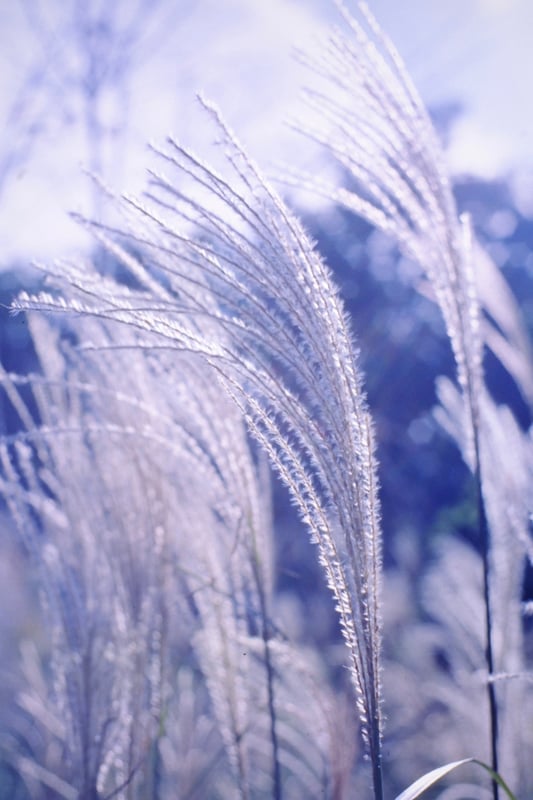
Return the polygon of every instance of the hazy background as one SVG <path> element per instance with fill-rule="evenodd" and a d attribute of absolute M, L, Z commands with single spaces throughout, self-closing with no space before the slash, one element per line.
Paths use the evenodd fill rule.
<path fill-rule="evenodd" d="M 77 248 L 84 238 L 66 214 L 70 209 L 94 213 L 95 200 L 82 169 L 96 170 L 114 189 L 139 192 L 149 160 L 146 142 L 159 142 L 169 131 L 204 154 L 211 137 L 194 99 L 198 90 L 218 104 L 227 120 L 261 165 L 282 161 L 312 163 L 313 153 L 286 128 L 285 121 L 297 112 L 299 88 L 306 79 L 292 55 L 295 47 L 313 48 L 339 14 L 330 0 L 119 0 L 114 4 L 49 0 L 0 0 L 0 269 L 15 261 L 61 256 Z M 369 6 L 397 46 L 428 106 L 445 110 L 454 123 L 450 130 L 449 163 L 455 175 L 472 174 L 489 178 L 507 176 L 520 209 L 533 215 L 533 105 L 531 101 L 533 5 L 529 0 L 453 0 L 443 3 L 420 0 L 370 0 Z"/>
<path fill-rule="evenodd" d="M 309 77 L 294 58 L 295 47 L 313 50 L 339 18 L 333 2 L 321 0 L 0 0 L 0 362 L 6 370 L 23 374 L 40 369 L 23 315 L 10 315 L 9 305 L 22 287 L 35 288 L 36 276 L 26 269 L 33 260 L 45 263 L 89 249 L 89 242 L 67 213 L 76 210 L 97 218 L 108 212 L 84 171 L 96 172 L 113 190 L 141 193 L 147 165 L 155 163 L 146 143 L 160 143 L 169 132 L 210 160 L 218 154 L 210 149 L 213 133 L 195 99 L 197 91 L 214 101 L 255 160 L 265 169 L 284 161 L 316 171 L 324 159 L 285 124 L 301 112 L 299 92 Z M 450 531 L 476 542 L 475 498 L 458 450 L 434 420 L 435 377 L 455 372 L 439 309 L 416 291 L 416 267 L 400 257 L 392 242 L 340 209 L 316 204 L 298 208 L 310 233 L 334 272 L 356 332 L 378 443 L 386 567 L 398 564 L 413 587 Z M 530 335 L 533 329 L 533 0 L 370 0 L 369 6 L 399 50 L 444 140 L 459 210 L 470 211 L 479 240 L 499 265 L 519 300 Z M 306 607 L 307 633 L 321 648 L 339 638 L 338 623 L 306 533 L 294 535 L 298 523 L 284 491 L 274 484 L 279 594 L 298 594 Z M 37 639 L 34 585 L 24 556 L 10 532 L 12 524 L 0 506 L 0 642 L 4 670 L 19 674 L 19 641 Z M 530 412 L 502 368 L 487 356 L 487 380 L 496 400 L 508 402 L 525 429 L 531 424 Z M 20 431 L 20 420 L 0 392 L 0 435 Z M 11 683 L 0 685 L 0 712 L 12 702 Z M 524 599 L 533 599 L 533 569 L 524 577 Z M 12 799 L 11 789 L 2 779 L 0 763 L 0 798 Z"/>

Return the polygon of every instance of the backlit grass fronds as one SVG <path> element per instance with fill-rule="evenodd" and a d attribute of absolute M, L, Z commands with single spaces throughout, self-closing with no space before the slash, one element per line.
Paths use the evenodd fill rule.
<path fill-rule="evenodd" d="M 483 557 L 484 577 L 486 657 L 488 674 L 494 673 L 496 626 L 492 617 L 497 578 L 491 575 L 495 562 L 491 554 L 491 534 L 497 537 L 494 511 L 487 507 L 491 504 L 489 478 L 484 473 L 484 451 L 491 449 L 491 426 L 498 424 L 495 419 L 484 419 L 483 338 L 487 341 L 517 381 L 526 399 L 531 393 L 531 367 L 523 356 L 528 349 L 507 291 L 498 300 L 487 278 L 496 273 L 492 264 L 481 257 L 467 216 L 459 217 L 444 162 L 442 149 L 428 114 L 396 50 L 381 31 L 364 4 L 360 4 L 360 17 L 354 19 L 339 0 L 338 6 L 348 30 L 334 30 L 320 53 L 303 59 L 310 65 L 316 84 L 307 93 L 308 104 L 316 111 L 313 123 L 301 126 L 305 134 L 322 144 L 347 177 L 349 188 L 330 187 L 313 178 L 303 180 L 303 184 L 367 220 L 396 241 L 402 253 L 422 267 L 442 312 L 456 363 L 463 411 L 455 420 L 462 425 L 460 441 L 475 479 L 479 543 Z M 494 686 L 488 682 L 487 696 L 490 713 L 491 764 L 498 770 L 498 703 Z M 485 287 L 486 307 L 491 316 L 482 317 L 479 285 Z M 493 795 L 497 800 L 499 790 L 494 782 Z M 517 343 L 522 351 L 517 355 L 513 348 Z"/>
<path fill-rule="evenodd" d="M 27 780 L 65 787 L 65 798 L 148 797 L 174 780 L 186 797 L 217 790 L 216 797 L 286 797 L 338 792 L 347 784 L 351 762 L 338 737 L 355 735 L 347 715 L 343 732 L 336 727 L 337 702 L 317 659 L 287 642 L 275 624 L 272 524 L 264 459 L 251 445 L 240 409 L 221 388 L 212 368 L 195 354 L 117 342 L 108 324 L 87 318 L 77 321 L 76 334 L 85 344 L 76 350 L 39 316 L 29 321 L 40 357 L 42 374 L 25 377 L 3 374 L 2 386 L 27 428 L 3 443 L 0 488 L 33 561 L 45 604 L 44 623 L 53 634 L 50 658 L 52 684 L 34 677 L 19 699 L 49 745 L 16 765 Z M 189 724 L 194 741 L 205 739 L 202 759 L 178 729 Z M 191 706 L 190 684 L 178 674 L 192 679 L 199 697 Z M 184 762 L 168 767 L 172 753 L 188 754 Z"/>
<path fill-rule="evenodd" d="M 381 563 L 378 502 L 373 434 L 350 328 L 330 273 L 299 224 L 211 109 L 220 137 L 228 172 L 221 176 L 171 139 L 158 156 L 171 176 L 153 174 L 146 204 L 128 203 L 136 212 L 135 227 L 127 232 L 130 247 L 141 248 L 149 270 L 107 239 L 109 245 L 131 271 L 139 288 L 133 291 L 75 268 L 66 267 L 65 280 L 70 286 L 60 300 L 52 294 L 20 299 L 22 306 L 80 311 L 125 324 L 124 338 L 137 331 L 145 348 L 197 351 L 216 369 L 225 390 L 231 394 L 244 415 L 251 434 L 264 449 L 289 491 L 315 542 L 333 594 L 346 641 L 364 738 L 371 756 L 376 797 L 381 798 L 380 624 L 379 593 Z M 181 186 L 194 187 L 183 194 Z"/>
<path fill-rule="evenodd" d="M 315 76 L 315 85 L 306 92 L 308 104 L 316 111 L 312 124 L 299 126 L 305 134 L 322 144 L 353 182 L 353 188 L 338 188 L 303 178 L 304 183 L 362 217 L 395 239 L 405 255 L 419 263 L 428 276 L 443 314 L 457 364 L 459 381 L 476 413 L 476 397 L 481 383 L 481 341 L 479 333 L 479 311 L 473 276 L 471 232 L 468 219 L 459 220 L 440 144 L 428 114 L 398 54 L 363 3 L 359 4 L 361 18 L 357 19 L 338 1 L 348 31 L 332 30 L 323 50 L 311 56 L 302 56 Z"/>
<path fill-rule="evenodd" d="M 494 625 L 494 658 L 493 675 L 485 676 L 485 680 L 494 680 L 494 689 L 501 711 L 502 721 L 501 758 L 507 775 L 514 776 L 515 785 L 527 787 L 528 765 L 522 755 L 524 743 L 528 739 L 526 717 L 521 711 L 531 700 L 531 686 L 526 672 L 524 631 L 521 616 L 522 588 L 526 561 L 533 563 L 533 542 L 531 538 L 530 521 L 533 505 L 531 486 L 533 471 L 533 450 L 531 432 L 522 431 L 508 406 L 497 406 L 485 392 L 481 399 L 483 430 L 481 456 L 483 487 L 491 533 L 490 563 L 491 581 L 491 608 Z M 455 440 L 465 459 L 469 458 L 462 435 L 461 415 L 465 413 L 460 394 L 449 380 L 440 378 L 437 391 L 442 405 L 435 410 L 436 417 Z M 506 681 L 505 676 L 514 676 Z"/>
<path fill-rule="evenodd" d="M 161 706 L 162 654 L 165 632 L 164 553 L 155 474 L 150 475 L 134 440 L 114 414 L 116 398 L 108 392 L 106 417 L 97 413 L 97 393 L 102 388 L 86 383 L 86 364 L 80 364 L 76 375 L 67 380 L 67 363 L 54 332 L 36 319 L 35 333 L 44 374 L 27 378 L 3 374 L 0 380 L 27 429 L 0 444 L 0 491 L 30 557 L 38 580 L 45 624 L 52 644 L 49 659 L 50 682 L 40 690 L 39 706 L 61 722 L 61 729 L 43 731 L 43 738 L 52 733 L 62 754 L 56 765 L 61 771 L 57 778 L 72 786 L 83 800 L 102 797 L 137 778 L 158 723 Z M 45 717 L 36 714 L 37 724 Z"/>

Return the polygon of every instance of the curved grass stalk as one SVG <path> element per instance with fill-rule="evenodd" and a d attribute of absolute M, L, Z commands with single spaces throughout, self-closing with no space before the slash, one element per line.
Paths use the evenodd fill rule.
<path fill-rule="evenodd" d="M 338 189 L 316 180 L 289 175 L 288 183 L 304 185 L 352 211 L 395 239 L 404 254 L 419 263 L 426 273 L 442 312 L 456 362 L 458 379 L 467 413 L 465 434 L 469 442 L 472 467 L 476 487 L 479 540 L 484 566 L 486 661 L 488 676 L 494 672 L 494 624 L 491 607 L 490 538 L 482 479 L 482 423 L 479 404 L 484 390 L 482 363 L 483 342 L 480 332 L 480 307 L 473 266 L 474 247 L 469 219 L 458 217 L 440 145 L 428 114 L 398 54 L 363 3 L 359 4 L 362 21 L 356 20 L 339 0 L 337 4 L 351 35 L 338 30 L 333 32 L 319 56 L 303 57 L 319 81 L 325 81 L 325 88 L 313 88 L 307 92 L 307 102 L 318 112 L 316 124 L 296 126 L 314 141 L 324 145 L 330 154 L 355 183 L 356 189 Z M 494 771 L 498 771 L 498 709 L 494 685 L 488 680 L 487 691 L 490 719 L 491 758 Z M 493 782 L 494 799 L 498 797 L 498 783 Z"/>

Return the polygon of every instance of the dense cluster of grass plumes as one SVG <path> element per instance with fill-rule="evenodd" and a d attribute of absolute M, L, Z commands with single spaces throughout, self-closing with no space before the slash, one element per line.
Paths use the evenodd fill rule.
<path fill-rule="evenodd" d="M 514 301 L 508 292 L 485 294 L 483 286 L 502 286 L 502 277 L 476 244 L 468 218 L 458 219 L 437 136 L 397 54 L 365 11 L 359 22 L 342 9 L 347 30 L 333 31 L 321 55 L 311 59 L 309 102 L 321 112 L 303 131 L 324 146 L 351 179 L 349 190 L 285 171 L 283 180 L 329 197 L 393 237 L 407 257 L 418 261 L 441 309 L 457 366 L 457 383 L 440 380 L 437 418 L 456 441 L 473 475 L 479 538 L 477 550 L 451 537 L 424 583 L 423 602 L 429 623 L 410 619 L 407 575 L 382 578 L 379 498 L 374 433 L 351 327 L 331 273 L 296 217 L 207 102 L 204 109 L 219 137 L 225 165 L 220 173 L 171 138 L 157 154 L 160 171 L 152 172 L 144 201 L 116 199 L 122 225 L 80 220 L 125 271 L 121 281 L 103 275 L 89 262 L 46 268 L 49 290 L 17 299 L 16 308 L 33 311 L 29 318 L 41 368 L 39 376 L 0 375 L 2 389 L 25 429 L 0 443 L 0 492 L 35 571 L 52 645 L 43 670 L 28 650 L 21 705 L 39 732 L 26 754 L 9 741 L 4 755 L 24 779 L 29 797 L 103 798 L 372 798 L 380 800 L 424 771 L 447 765 L 400 796 L 412 800 L 459 762 L 470 783 L 442 790 L 441 797 L 498 798 L 498 792 L 525 798 L 533 780 L 526 753 L 533 735 L 521 724 L 532 697 L 522 622 L 521 581 L 525 560 L 530 558 L 532 443 L 508 408 L 496 406 L 484 384 L 483 351 L 490 346 L 527 400 L 533 397 L 530 360 Z M 324 657 L 296 635 L 298 608 L 288 616 L 277 600 L 268 463 L 288 492 L 316 547 L 344 639 L 352 692 L 332 681 Z M 434 647 L 445 651 L 449 667 L 435 680 Z M 403 636 L 409 641 L 392 659 L 386 636 Z M 425 727 L 437 702 L 441 716 L 440 735 Z M 63 313 L 62 324 L 45 321 L 43 311 Z M 474 771 L 485 761 L 493 772 Z"/>

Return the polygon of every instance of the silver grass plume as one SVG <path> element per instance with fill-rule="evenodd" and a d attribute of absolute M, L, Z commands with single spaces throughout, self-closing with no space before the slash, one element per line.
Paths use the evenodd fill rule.
<path fill-rule="evenodd" d="M 231 778 L 230 796 L 253 797 L 264 794 L 274 797 L 307 794 L 314 797 L 343 783 L 346 767 L 331 718 L 337 701 L 309 654 L 301 655 L 299 646 L 286 642 L 279 633 L 274 616 L 272 532 L 269 503 L 270 489 L 261 456 L 252 449 L 239 408 L 221 391 L 210 367 L 190 353 L 113 349 L 102 352 L 120 372 L 146 357 L 158 371 L 154 383 L 148 385 L 147 398 L 157 389 L 157 399 L 152 396 L 153 411 L 172 419 L 169 435 L 179 456 L 172 482 L 182 501 L 172 507 L 173 539 L 171 554 L 181 590 L 195 608 L 191 640 L 210 695 L 212 711 L 227 752 Z M 164 415 L 161 394 L 166 400 L 169 409 Z M 279 652 L 286 654 L 281 663 Z"/>
<path fill-rule="evenodd" d="M 184 650 L 180 638 L 191 640 L 193 625 L 187 613 L 187 598 L 194 594 L 196 608 L 207 608 L 200 622 L 214 618 L 217 598 L 223 597 L 229 612 L 210 627 L 213 640 L 221 639 L 234 651 L 241 651 L 240 636 L 233 635 L 232 622 L 245 619 L 244 585 L 251 580 L 242 551 L 251 545 L 238 531 L 242 517 L 254 522 L 258 530 L 254 545 L 261 556 L 260 574 L 266 586 L 271 583 L 269 544 L 263 540 L 268 492 L 262 501 L 242 420 L 229 398 L 224 404 L 204 365 L 187 354 L 173 360 L 177 374 L 170 379 L 165 353 L 151 359 L 141 350 L 116 350 L 104 326 L 91 319 L 78 320 L 77 334 L 91 344 L 75 354 L 43 320 L 36 316 L 30 322 L 44 374 L 27 377 L 3 375 L 2 385 L 27 429 L 1 445 L 0 487 L 33 560 L 46 601 L 46 619 L 54 635 L 51 657 L 54 686 L 37 694 L 33 685 L 24 694 L 24 705 L 40 723 L 57 711 L 59 738 L 68 756 L 69 768 L 29 759 L 20 766 L 25 774 L 59 786 L 62 774 L 85 797 L 123 797 L 129 782 L 150 791 L 150 751 L 157 753 L 157 724 L 161 708 L 171 702 L 163 683 L 171 633 L 173 650 Z M 232 659 L 213 695 L 231 696 L 227 712 L 217 716 L 223 736 L 236 706 L 247 701 L 245 674 Z M 206 680 L 212 688 L 217 662 L 214 658 L 199 659 Z M 39 412 L 35 421 L 19 390 L 30 385 Z M 184 618 L 169 632 L 168 607 L 172 604 Z M 244 722 L 233 738 L 242 752 L 248 747 Z M 85 669 L 87 635 L 93 643 L 88 653 L 104 653 Z M 63 515 L 71 523 L 54 530 L 50 513 L 55 508 L 57 518 Z M 26 444 L 29 454 L 22 476 L 20 459 L 14 457 Z M 242 482 L 241 507 L 235 508 L 235 483 Z M 211 571 L 197 552 L 202 545 L 210 555 Z M 140 690 L 146 678 L 153 689 L 148 696 Z M 38 452 L 37 467 L 32 466 L 31 446 Z M 63 574 L 68 569 L 74 574 L 67 587 Z M 245 784 L 242 775 L 231 791 Z M 251 703 L 246 704 L 246 715 L 251 718 Z M 115 765 L 128 765 L 124 775 Z M 146 614 L 146 630 L 138 620 Z M 23 483 L 31 483 L 31 495 Z"/>
<path fill-rule="evenodd" d="M 250 552 L 253 543 L 260 565 L 256 566 L 266 587 L 272 581 L 267 487 L 261 499 L 257 471 L 240 415 L 227 398 L 221 397 L 209 368 L 191 353 L 173 354 L 172 363 L 168 352 L 151 352 L 95 337 L 88 320 L 82 320 L 76 331 L 81 335 L 96 367 L 100 366 L 102 383 L 109 382 L 111 391 L 120 391 L 124 404 L 136 407 L 137 419 L 131 419 L 129 430 L 142 442 L 147 468 L 159 476 L 159 496 L 164 508 L 168 566 L 174 578 L 167 600 L 180 608 L 180 615 L 185 616 L 186 634 L 196 650 L 197 662 L 208 687 L 212 710 L 229 758 L 231 796 L 249 797 L 250 779 L 247 730 L 251 716 L 246 661 L 241 658 L 241 641 L 246 631 L 247 613 L 252 613 L 250 595 L 255 599 Z M 255 539 L 246 535 L 245 521 L 257 531 Z M 165 705 L 174 703 L 174 689 L 167 689 Z M 185 777 L 176 770 L 180 785 Z"/>
<path fill-rule="evenodd" d="M 60 773 L 54 776 L 46 764 L 25 764 L 23 771 L 76 792 L 75 796 L 87 800 L 110 795 L 123 796 L 123 789 L 137 776 L 160 717 L 162 657 L 165 631 L 164 566 L 164 545 L 157 519 L 163 513 L 148 468 L 120 416 L 121 405 L 116 395 L 97 382 L 89 364 L 77 360 L 77 369 L 68 376 L 68 357 L 55 332 L 38 317 L 31 324 L 43 370 L 42 375 L 22 376 L 0 374 L 1 387 L 9 397 L 25 429 L 0 443 L 0 491 L 35 569 L 52 646 L 49 666 L 50 680 L 43 688 L 29 687 L 24 700 L 38 723 L 56 718 L 61 724 L 41 729 L 44 740 L 51 732 L 63 756 L 54 762 Z"/>
<path fill-rule="evenodd" d="M 491 759 L 494 770 L 498 770 L 498 703 L 491 677 L 494 670 L 494 621 L 492 617 L 490 539 L 482 465 L 482 439 L 490 422 L 483 418 L 482 398 L 485 392 L 482 361 L 484 339 L 507 361 L 526 398 L 530 392 L 531 368 L 523 369 L 523 361 L 512 358 L 510 344 L 514 341 L 523 344 L 521 332 L 512 320 L 503 330 L 508 338 L 481 318 L 481 305 L 475 261 L 481 261 L 467 215 L 459 219 L 444 163 L 442 150 L 428 114 L 396 50 L 382 32 L 365 5 L 360 3 L 361 21 L 352 17 L 340 0 L 336 3 L 350 32 L 333 31 L 321 54 L 305 58 L 318 81 L 323 80 L 326 88 L 313 88 L 307 92 L 308 103 L 318 112 L 316 123 L 299 127 L 315 141 L 322 145 L 355 184 L 355 189 L 338 189 L 312 178 L 303 181 L 306 186 L 359 215 L 394 239 L 405 256 L 416 261 L 424 270 L 442 312 L 456 362 L 463 405 L 463 437 L 467 441 L 475 484 L 480 547 L 483 555 L 484 577 L 487 693 L 490 716 Z M 493 781 L 493 797 L 498 798 L 498 787 Z M 289 181 L 302 185 L 302 180 L 289 176 Z"/>
<path fill-rule="evenodd" d="M 120 256 L 141 286 L 136 292 L 66 264 L 63 281 L 70 284 L 62 298 L 52 293 L 20 298 L 18 306 L 86 313 L 123 324 L 142 339 L 140 347 L 198 351 L 213 367 L 241 410 L 252 434 L 267 453 L 311 533 L 335 599 L 343 634 L 350 653 L 350 667 L 365 741 L 371 758 L 376 799 L 382 797 L 381 780 L 380 619 L 379 602 L 381 550 L 373 432 L 350 328 L 329 271 L 302 228 L 220 120 L 213 108 L 208 107 L 220 134 L 228 175 L 220 175 L 170 138 L 166 151 L 157 151 L 162 163 L 176 174 L 171 178 L 154 173 L 146 202 L 126 201 L 127 213 L 134 212 L 134 225 L 125 234 L 129 246 L 142 248 L 151 272 L 112 242 L 108 234 L 121 233 L 93 226 L 96 236 Z M 187 193 L 180 187 L 193 184 Z"/>
<path fill-rule="evenodd" d="M 158 516 L 158 538 L 166 543 L 156 580 L 161 581 L 166 605 L 164 637 L 155 626 L 154 637 L 163 638 L 162 662 L 168 663 L 170 649 L 184 674 L 183 641 L 191 641 L 210 696 L 209 716 L 214 715 L 228 759 L 207 743 L 206 758 L 170 771 L 181 791 L 207 785 L 201 769 L 214 769 L 216 786 L 227 783 L 227 796 L 281 795 L 281 774 L 285 795 L 320 794 L 325 786 L 334 792 L 345 783 L 348 767 L 334 722 L 336 699 L 313 668 L 313 660 L 280 638 L 273 619 L 272 532 L 269 508 L 269 489 L 260 457 L 251 448 L 240 411 L 213 379 L 212 370 L 197 356 L 118 344 L 97 320 L 79 319 L 75 334 L 85 342 L 81 352 L 71 353 L 70 375 L 66 374 L 62 350 L 70 351 L 38 316 L 30 321 L 43 355 L 43 375 L 26 379 L 40 399 L 43 426 L 19 436 L 46 444 L 49 438 L 75 463 L 83 464 L 84 449 L 76 434 L 82 432 L 101 444 L 88 459 L 101 491 L 72 466 L 68 472 L 50 461 L 48 469 L 63 488 L 56 501 L 63 507 L 69 494 L 96 508 L 105 507 L 109 524 L 87 534 L 114 573 L 114 589 L 99 581 L 95 606 L 110 607 L 112 594 L 138 560 L 129 550 L 130 538 L 143 553 L 143 541 L 150 547 L 149 519 Z M 174 741 L 181 752 L 178 731 L 169 730 L 172 711 L 187 707 L 186 697 L 178 697 L 167 666 L 165 688 L 159 691 L 165 723 L 133 785 L 149 792 L 152 761 L 161 746 L 168 755 Z M 24 772 L 57 783 L 64 772 L 45 759 L 24 762 Z M 94 684 L 92 706 L 106 699 L 109 682 L 102 678 Z M 144 554 L 130 582 L 140 590 L 149 560 Z M 169 621 L 169 605 L 179 608 L 181 635 Z M 130 463 L 144 475 L 144 491 L 132 478 Z M 64 659 L 65 646 L 58 640 L 54 649 L 56 660 Z M 79 398 L 66 415 L 62 397 Z M 43 569 L 53 591 L 58 572 Z M 6 376 L 6 385 L 12 389 L 24 379 Z M 118 645 L 111 625 L 107 651 Z M 124 609 L 138 604 L 133 596 L 125 598 Z M 136 498 L 151 511 L 145 520 Z M 33 706 L 26 691 L 25 705 L 35 710 L 35 691 Z M 75 768 L 71 783 L 79 785 L 79 772 Z M 210 741 L 221 747 L 209 725 Z M 76 528 L 68 537 L 78 546 Z M 63 702 L 59 716 L 69 716 Z M 157 487 L 157 514 L 152 492 Z M 54 536 L 48 525 L 46 543 Z M 100 770 L 98 785 L 106 786 Z M 14 475 L 10 490 L 17 490 Z M 188 722 L 174 720 L 178 728 Z M 347 718 L 343 736 L 350 730 Z M 57 538 L 58 550 L 66 549 Z M 282 665 L 278 653 L 286 653 Z M 110 505 L 116 508 L 112 519 Z"/>
<path fill-rule="evenodd" d="M 466 752 L 485 760 L 490 757 L 485 708 L 483 606 L 483 579 L 481 557 L 474 549 L 457 539 L 451 530 L 442 540 L 432 563 L 425 570 L 417 559 L 411 564 L 412 555 L 388 573 L 384 588 L 384 637 L 387 644 L 384 655 L 385 710 L 387 717 L 387 745 L 389 749 L 389 775 L 398 785 L 407 785 L 416 776 L 426 773 L 436 765 L 460 759 Z M 473 771 L 472 781 L 478 777 Z"/>
<path fill-rule="evenodd" d="M 531 690 L 531 673 L 527 672 L 525 632 L 522 622 L 521 605 L 524 563 L 533 564 L 533 543 L 530 529 L 533 506 L 531 483 L 533 476 L 533 446 L 532 431 L 523 432 L 508 407 L 496 405 L 486 391 L 482 397 L 481 409 L 485 425 L 481 445 L 481 471 L 491 537 L 490 561 L 491 579 L 491 606 L 494 623 L 494 671 L 490 678 L 495 684 L 501 707 L 500 713 L 502 730 L 500 757 L 504 773 L 514 780 L 514 784 L 526 791 L 532 780 L 530 767 L 525 756 L 529 732 L 524 709 L 529 706 L 533 697 Z M 440 377 L 437 385 L 440 404 L 434 411 L 435 416 L 456 442 L 466 462 L 471 458 L 462 435 L 465 407 L 456 388 L 448 379 Z"/>
<path fill-rule="evenodd" d="M 225 776 L 223 771 L 218 769 L 219 764 L 224 764 L 223 747 L 218 734 L 216 722 L 209 710 L 209 703 L 205 682 L 195 669 L 187 665 L 181 665 L 173 675 L 173 689 L 166 704 L 166 726 L 159 745 L 159 753 L 161 761 L 161 796 L 165 798 L 182 797 L 188 800 L 202 800 L 209 795 L 213 779 L 215 779 L 219 798 L 229 798 L 236 796 L 233 782 L 229 781 L 229 788 L 225 792 Z"/>
<path fill-rule="evenodd" d="M 197 623 L 192 640 L 209 692 L 213 710 L 234 774 L 233 792 L 245 799 L 253 793 L 256 779 L 250 733 L 257 718 L 267 717 L 275 746 L 275 720 L 264 711 L 268 703 L 254 704 L 250 675 L 250 659 L 245 657 L 251 619 L 262 628 L 270 614 L 270 597 L 273 586 L 270 515 L 268 509 L 269 488 L 260 478 L 261 472 L 254 460 L 241 415 L 236 407 L 220 389 L 210 369 L 200 360 L 184 353 L 182 358 L 174 356 L 171 369 L 173 393 L 177 402 L 174 412 L 174 422 L 188 432 L 182 455 L 183 508 L 176 508 L 174 523 L 176 527 L 175 560 L 184 591 L 194 605 Z M 268 670 L 268 641 L 263 640 L 264 671 L 259 680 L 262 696 L 274 692 Z M 270 751 L 268 734 L 261 742 L 273 777 L 279 753 Z M 168 352 L 158 357 L 169 366 Z"/>
<path fill-rule="evenodd" d="M 362 20 L 355 19 L 340 1 L 335 2 L 349 30 L 332 29 L 326 45 L 314 55 L 301 55 L 315 77 L 315 86 L 306 90 L 306 103 L 317 112 L 310 124 L 297 124 L 298 130 L 324 146 L 335 161 L 355 183 L 355 189 L 341 188 L 299 175 L 287 180 L 322 194 L 367 220 L 395 240 L 404 254 L 418 263 L 426 273 L 443 315 L 457 365 L 459 383 L 471 407 L 470 438 L 478 423 L 477 399 L 482 384 L 479 306 L 474 277 L 472 236 L 468 217 L 458 218 L 441 146 L 429 116 L 397 51 L 382 31 L 364 3 L 358 3 Z"/>

